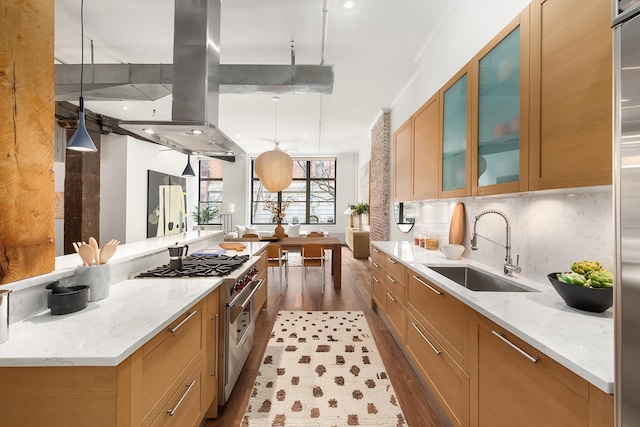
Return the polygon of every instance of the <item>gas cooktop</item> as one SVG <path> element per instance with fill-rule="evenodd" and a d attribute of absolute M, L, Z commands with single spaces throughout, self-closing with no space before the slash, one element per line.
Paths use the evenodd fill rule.
<path fill-rule="evenodd" d="M 138 274 L 133 278 L 165 278 L 188 277 L 221 277 L 226 276 L 242 266 L 251 257 L 248 255 L 236 255 L 232 256 L 222 255 L 189 255 L 182 258 L 182 269 L 171 269 L 168 264 L 156 267 Z"/>

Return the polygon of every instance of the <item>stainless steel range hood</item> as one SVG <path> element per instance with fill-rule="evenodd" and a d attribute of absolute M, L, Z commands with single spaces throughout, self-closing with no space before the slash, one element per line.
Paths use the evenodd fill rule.
<path fill-rule="evenodd" d="M 219 0 L 175 0 L 174 25 L 172 121 L 157 122 L 151 121 L 121 121 L 120 126 L 128 131 L 185 154 L 200 154 L 208 156 L 229 156 L 243 154 L 244 150 L 231 140 L 217 127 L 220 77 L 220 17 L 221 5 Z"/>

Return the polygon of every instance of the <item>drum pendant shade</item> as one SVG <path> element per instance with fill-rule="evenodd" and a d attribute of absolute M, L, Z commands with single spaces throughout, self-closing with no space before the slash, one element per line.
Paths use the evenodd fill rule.
<path fill-rule="evenodd" d="M 260 154 L 255 161 L 255 173 L 261 181 L 266 189 L 272 192 L 278 192 L 287 188 L 292 183 L 293 162 L 290 156 L 277 147 L 273 150 Z"/>

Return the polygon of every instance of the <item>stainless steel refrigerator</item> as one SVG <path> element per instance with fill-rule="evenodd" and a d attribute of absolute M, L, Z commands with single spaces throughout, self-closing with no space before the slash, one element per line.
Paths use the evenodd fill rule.
<path fill-rule="evenodd" d="M 614 308 L 615 330 L 615 399 L 616 427 L 640 426 L 640 0 L 613 0 L 614 74 L 614 215 L 616 235 L 615 298 Z"/>

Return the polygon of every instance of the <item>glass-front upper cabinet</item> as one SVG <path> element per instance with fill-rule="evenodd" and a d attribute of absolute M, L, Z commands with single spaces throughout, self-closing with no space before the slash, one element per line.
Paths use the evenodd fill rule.
<path fill-rule="evenodd" d="M 473 194 L 489 194 L 513 192 L 527 190 L 528 131 L 528 8 L 479 53 L 474 64 L 477 78 L 476 98 L 477 102 L 477 127 L 474 131 L 474 146 L 472 163 L 473 185 Z"/>
<path fill-rule="evenodd" d="M 441 90 L 441 100 L 442 134 L 440 147 L 440 172 L 439 176 L 440 186 L 440 197 L 459 197 L 469 195 L 471 190 L 470 179 L 471 152 L 470 147 L 471 136 L 470 129 L 470 101 L 468 67 L 464 66 Z"/>

